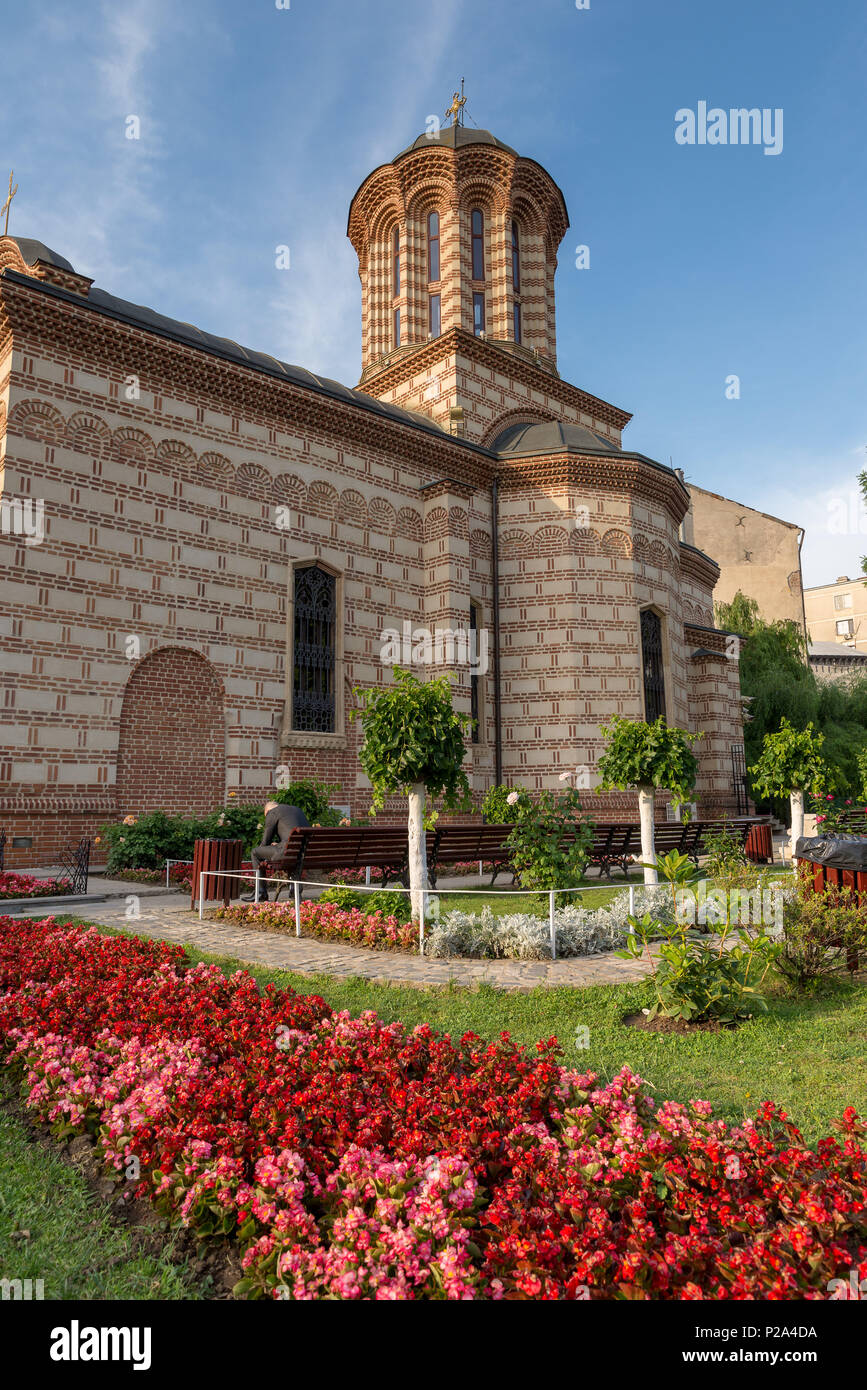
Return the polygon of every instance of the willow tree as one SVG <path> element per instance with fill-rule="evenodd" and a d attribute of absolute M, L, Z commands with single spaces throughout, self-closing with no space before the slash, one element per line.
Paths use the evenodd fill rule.
<path fill-rule="evenodd" d="M 661 717 L 654 723 L 634 721 L 615 715 L 600 728 L 607 745 L 597 765 L 601 789 L 638 790 L 642 853 L 645 885 L 658 883 L 654 837 L 655 794 L 657 790 L 670 790 L 676 806 L 688 801 L 696 781 L 697 763 L 690 746 L 699 736 L 669 725 Z"/>
<path fill-rule="evenodd" d="M 793 864 L 797 839 L 803 835 L 805 793 L 818 794 L 824 790 L 828 779 L 828 770 L 822 755 L 824 736 L 809 723 L 805 729 L 797 730 L 784 716 L 778 730 L 765 735 L 762 752 L 757 762 L 749 768 L 754 787 L 764 796 L 789 797 L 791 809 L 791 829 L 790 842 Z"/>
<path fill-rule="evenodd" d="M 372 787 L 372 810 L 382 810 L 387 795 L 402 793 L 408 796 L 408 865 L 413 919 L 423 920 L 425 897 L 428 886 L 425 823 L 427 797 L 442 798 L 443 809 L 468 809 L 471 803 L 469 786 L 462 765 L 466 752 L 463 733 L 472 726 L 472 719 L 453 710 L 451 683 L 446 675 L 424 684 L 404 668 L 394 667 L 395 686 L 355 691 L 363 706 L 352 714 L 362 721 L 364 740 L 358 757 Z"/>

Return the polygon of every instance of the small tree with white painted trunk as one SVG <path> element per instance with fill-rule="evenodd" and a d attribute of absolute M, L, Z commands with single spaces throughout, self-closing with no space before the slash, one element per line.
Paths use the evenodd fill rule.
<path fill-rule="evenodd" d="M 656 790 L 669 790 L 676 806 L 687 802 L 695 785 L 697 764 L 690 746 L 699 736 L 668 725 L 662 717 L 654 723 L 634 721 L 618 716 L 613 716 L 601 729 L 607 746 L 598 763 L 601 789 L 638 790 L 641 837 L 641 846 L 645 884 L 658 883 L 654 837 L 654 811 Z"/>
<path fill-rule="evenodd" d="M 762 752 L 757 762 L 749 768 L 754 788 L 760 795 L 770 797 L 789 797 L 791 810 L 791 827 L 790 844 L 793 863 L 797 839 L 803 836 L 805 793 L 817 795 L 824 791 L 828 777 L 828 769 L 822 756 L 824 735 L 815 729 L 811 721 L 803 730 L 796 730 L 784 716 L 778 731 L 765 735 Z"/>
<path fill-rule="evenodd" d="M 409 877 L 413 919 L 422 920 L 428 880 L 426 853 L 425 814 L 427 796 L 441 798 L 444 809 L 469 809 L 470 803 L 469 784 L 461 766 L 465 755 L 464 731 L 471 727 L 472 719 L 453 710 L 451 685 L 447 676 L 423 683 L 406 670 L 394 667 L 395 685 L 388 688 L 355 690 L 362 703 L 361 710 L 352 712 L 362 720 L 364 740 L 358 757 L 372 787 L 372 810 L 381 810 L 387 795 L 403 792 L 408 797 Z"/>

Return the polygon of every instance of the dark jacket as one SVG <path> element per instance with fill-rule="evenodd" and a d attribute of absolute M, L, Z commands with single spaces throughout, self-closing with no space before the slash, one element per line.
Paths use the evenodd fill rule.
<path fill-rule="evenodd" d="M 267 846 L 276 842 L 284 847 L 294 829 L 302 827 L 307 827 L 311 824 L 301 809 L 295 806 L 286 804 L 273 808 L 266 814 L 261 845 Z"/>

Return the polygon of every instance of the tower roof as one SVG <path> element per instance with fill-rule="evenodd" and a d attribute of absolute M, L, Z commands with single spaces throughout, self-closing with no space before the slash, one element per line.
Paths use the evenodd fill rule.
<path fill-rule="evenodd" d="M 621 450 L 609 439 L 581 424 L 557 421 L 514 424 L 506 428 L 492 443 L 491 450 L 503 458 L 510 458 L 568 452 L 584 454 L 620 454 Z"/>
<path fill-rule="evenodd" d="M 517 157 L 517 151 L 493 135 L 490 131 L 458 125 L 451 125 L 439 129 L 438 133 L 430 135 L 424 133 L 418 136 L 409 146 L 398 152 L 394 159 L 398 159 L 416 149 L 434 145 L 457 148 L 473 144 L 492 145 Z"/>

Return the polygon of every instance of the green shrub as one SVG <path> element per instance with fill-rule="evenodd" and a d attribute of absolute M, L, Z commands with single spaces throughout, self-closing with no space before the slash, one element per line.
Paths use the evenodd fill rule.
<path fill-rule="evenodd" d="M 408 894 L 382 891 L 364 892 L 338 885 L 328 889 L 320 895 L 318 901 L 332 903 L 344 910 L 357 909 L 367 916 L 380 912 L 385 916 L 392 916 L 400 924 L 408 923 L 411 919 L 411 907 Z"/>
<path fill-rule="evenodd" d="M 269 798 L 281 804 L 295 805 L 302 810 L 312 825 L 331 827 L 339 825 L 343 813 L 330 807 L 330 798 L 341 790 L 339 784 L 330 784 L 311 778 L 303 778 L 273 792 Z"/>
<path fill-rule="evenodd" d="M 731 827 L 725 826 L 716 831 L 706 833 L 704 840 L 706 855 L 705 872 L 715 879 L 739 878 L 742 871 L 749 866 L 741 837 Z"/>
<path fill-rule="evenodd" d="M 228 839 L 241 839 L 244 843 L 245 853 L 249 853 L 254 846 L 260 844 L 264 822 L 264 814 L 263 803 L 242 803 L 230 802 L 227 806 L 207 817 L 202 823 L 209 838 Z"/>
<path fill-rule="evenodd" d="M 849 888 L 816 892 L 806 885 L 799 885 L 798 892 L 784 903 L 781 948 L 775 965 L 786 980 L 797 988 L 807 990 L 814 988 L 818 981 L 839 971 L 846 963 L 850 952 L 864 954 L 867 950 L 867 907 L 858 905 L 858 901 Z"/>
<path fill-rule="evenodd" d="M 528 807 L 532 800 L 528 792 L 522 788 L 514 789 L 504 784 L 489 788 L 483 800 L 481 809 L 485 821 L 490 825 L 513 824 L 518 816 L 518 808 Z M 517 794 L 518 801 L 510 806 L 508 796 Z"/>
<path fill-rule="evenodd" d="M 511 864 L 522 888 L 545 890 L 576 887 L 583 878 L 593 838 L 593 822 L 583 817 L 578 793 L 572 788 L 558 794 L 543 790 L 534 802 L 529 796 L 518 800 L 512 809 L 516 814 L 515 823 L 505 843 L 511 852 Z"/>
<path fill-rule="evenodd" d="M 128 816 L 123 821 L 105 825 L 101 828 L 98 842 L 107 852 L 108 873 L 127 868 L 162 869 L 167 859 L 192 859 L 195 841 L 203 838 L 243 839 L 246 853 L 261 840 L 263 809 L 260 804 L 231 804 L 204 817 L 171 816 L 162 811 L 155 811 L 136 816 Z"/>
<path fill-rule="evenodd" d="M 154 811 L 137 817 L 129 816 L 123 822 L 102 826 L 99 841 L 108 850 L 107 867 L 110 874 L 120 868 L 161 868 L 167 859 L 192 859 L 194 841 L 207 835 L 206 821 L 178 816 L 170 816 L 161 811 Z"/>
<path fill-rule="evenodd" d="M 650 960 L 653 1001 L 648 1013 L 650 1018 L 659 1015 L 692 1023 L 715 1021 L 726 1025 L 768 1010 L 761 989 L 767 972 L 779 955 L 780 947 L 761 925 L 745 929 L 732 922 L 729 916 L 716 926 L 717 938 L 711 940 L 694 930 L 678 909 L 679 897 L 695 879 L 695 870 L 687 856 L 673 850 L 658 860 L 659 873 L 670 885 L 677 916 L 673 923 L 662 922 L 646 912 L 642 917 L 628 916 L 631 932 L 624 950 L 616 953 L 625 959 Z M 650 946 L 656 943 L 659 956 L 650 955 Z"/>

